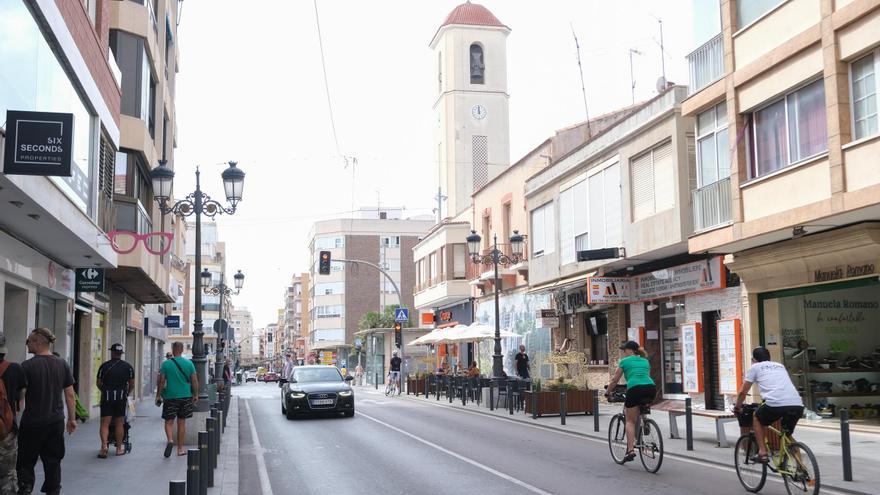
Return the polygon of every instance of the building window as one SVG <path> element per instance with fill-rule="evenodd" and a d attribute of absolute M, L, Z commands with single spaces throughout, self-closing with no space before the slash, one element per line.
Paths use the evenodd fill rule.
<path fill-rule="evenodd" d="M 697 138 L 698 186 L 702 187 L 728 177 L 730 173 L 730 154 L 728 142 L 728 126 L 726 112 L 726 103 L 722 103 L 706 111 L 697 116 Z"/>
<path fill-rule="evenodd" d="M 578 238 L 575 239 L 576 250 L 596 249 L 606 247 L 619 247 L 622 243 L 622 203 L 620 185 L 620 166 L 616 163 L 592 175 L 588 178 L 589 218 L 589 248 L 584 245 L 586 239 L 581 241 L 582 248 L 578 246 Z"/>
<path fill-rule="evenodd" d="M 607 317 L 603 314 L 595 314 L 590 316 L 586 316 L 586 330 L 590 345 L 590 357 L 589 355 L 590 364 L 608 364 L 608 340 Z"/>
<path fill-rule="evenodd" d="M 342 317 L 344 314 L 344 306 L 340 305 L 331 305 L 327 306 L 315 306 L 315 313 L 317 318 L 325 318 Z"/>
<path fill-rule="evenodd" d="M 484 76 L 485 66 L 483 49 L 480 45 L 475 43 L 470 46 L 470 78 L 471 84 L 484 84 Z"/>
<path fill-rule="evenodd" d="M 737 28 L 739 29 L 753 22 L 783 2 L 783 0 L 736 0 L 737 20 Z"/>
<path fill-rule="evenodd" d="M 466 278 L 467 250 L 465 244 L 453 244 L 453 278 L 459 280 Z"/>
<path fill-rule="evenodd" d="M 380 245 L 389 248 L 400 248 L 400 236 L 382 236 L 380 239 Z"/>
<path fill-rule="evenodd" d="M 344 248 L 344 237 L 340 236 L 333 236 L 331 237 L 320 237 L 315 239 L 314 244 L 314 250 L 322 250 L 338 248 Z"/>
<path fill-rule="evenodd" d="M 344 288 L 346 283 L 342 282 L 323 282 L 315 284 L 314 293 L 319 296 L 323 295 L 344 294 L 345 292 Z M 299 302 L 296 304 L 299 305 Z"/>
<path fill-rule="evenodd" d="M 823 80 L 819 79 L 753 112 L 750 127 L 750 178 L 760 177 L 827 151 L 827 128 Z"/>
<path fill-rule="evenodd" d="M 642 220 L 660 212 L 674 207 L 675 187 L 673 176 L 673 167 L 672 146 L 671 142 L 667 142 L 642 154 L 631 160 L 632 201 L 633 217 L 634 221 Z"/>
<path fill-rule="evenodd" d="M 555 237 L 554 206 L 552 201 L 540 207 L 531 211 L 531 222 L 532 256 L 536 257 L 554 252 L 555 248 Z"/>
<path fill-rule="evenodd" d="M 432 252 L 429 256 L 429 276 L 430 284 L 434 285 L 441 280 L 440 279 L 437 261 L 437 252 Z"/>
<path fill-rule="evenodd" d="M 588 204 L 588 182 L 584 180 L 561 192 L 559 198 L 559 210 L 560 244 L 561 264 L 576 263 L 577 239 L 581 240 L 582 246 L 588 246 L 589 239 L 588 232 L 589 227 Z"/>
<path fill-rule="evenodd" d="M 851 66 L 852 91 L 853 107 L 854 139 L 860 139 L 878 133 L 877 82 L 876 75 L 877 70 L 878 50 L 853 62 Z"/>

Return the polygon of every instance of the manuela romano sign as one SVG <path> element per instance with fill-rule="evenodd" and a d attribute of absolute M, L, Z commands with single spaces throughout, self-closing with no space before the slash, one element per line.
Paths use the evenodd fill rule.
<path fill-rule="evenodd" d="M 838 266 L 830 270 L 814 270 L 814 278 L 815 282 L 825 282 L 847 278 L 858 277 L 868 275 L 875 273 L 875 268 L 874 264 L 865 264 L 861 265 L 854 265 Z"/>
<path fill-rule="evenodd" d="M 6 118 L 6 129 L 4 163 L 4 174 L 12 175 L 71 176 L 72 155 L 74 124 L 73 114 L 66 113 L 32 112 L 8 110 Z"/>

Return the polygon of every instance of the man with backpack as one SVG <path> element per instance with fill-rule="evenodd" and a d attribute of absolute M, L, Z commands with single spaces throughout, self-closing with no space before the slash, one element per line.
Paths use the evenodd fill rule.
<path fill-rule="evenodd" d="M 115 430 L 116 456 L 125 455 L 124 438 L 124 419 L 127 406 L 127 397 L 134 387 L 134 369 L 130 364 L 122 360 L 123 346 L 119 343 L 115 343 L 110 346 L 111 359 L 103 363 L 100 367 L 97 374 L 97 385 L 101 393 L 100 411 L 101 415 L 100 434 L 101 446 L 98 457 L 107 459 L 110 422 L 114 421 Z"/>
<path fill-rule="evenodd" d="M 34 487 L 35 477 L 34 468 L 38 459 L 42 461 L 45 477 L 41 490 L 49 495 L 61 494 L 61 462 L 65 454 L 64 432 L 65 428 L 65 404 L 67 409 L 66 426 L 67 434 L 73 434 L 77 427 L 73 386 L 74 380 L 68 363 L 62 358 L 52 355 L 50 348 L 57 338 L 48 328 L 37 328 L 30 333 L 26 341 L 27 350 L 35 356 L 21 363 L 28 385 L 25 397 L 25 407 L 21 418 L 17 467 L 19 494 L 30 494 Z"/>
<path fill-rule="evenodd" d="M 183 346 L 183 342 L 173 342 L 172 347 L 172 358 L 163 362 L 160 369 L 159 390 L 163 403 L 162 417 L 165 421 L 165 430 L 167 441 L 163 457 L 170 457 L 174 444 L 173 437 L 174 422 L 177 421 L 177 448 L 179 457 L 187 454 L 183 447 L 185 436 L 185 420 L 192 417 L 193 407 L 198 401 L 198 379 L 195 368 L 191 361 L 181 357 Z"/>
<path fill-rule="evenodd" d="M 15 422 L 16 415 L 23 405 L 23 393 L 27 385 L 27 380 L 21 365 L 5 360 L 7 351 L 5 334 L 0 334 L 0 493 L 16 493 L 18 489 L 17 483 L 16 468 L 18 449 L 18 428 Z"/>

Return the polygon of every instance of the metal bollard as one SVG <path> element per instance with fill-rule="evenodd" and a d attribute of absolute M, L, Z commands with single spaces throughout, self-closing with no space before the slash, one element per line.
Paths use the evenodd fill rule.
<path fill-rule="evenodd" d="M 490 411 L 494 411 L 494 384 L 495 384 L 494 380 L 493 380 L 489 382 L 489 407 Z"/>
<path fill-rule="evenodd" d="M 453 402 L 455 389 L 454 388 L 454 381 L 451 377 L 447 377 L 447 396 L 449 403 L 452 404 Z"/>
<path fill-rule="evenodd" d="M 187 478 L 186 482 L 187 488 L 187 495 L 200 495 L 200 451 L 197 449 L 188 449 L 187 454 Z"/>
<path fill-rule="evenodd" d="M 426 373 L 424 381 L 424 390 L 425 398 L 428 398 L 428 377 Z"/>
<path fill-rule="evenodd" d="M 693 430 L 692 407 L 692 399 L 689 397 L 685 399 L 685 408 L 686 430 L 686 450 L 693 451 Z"/>
<path fill-rule="evenodd" d="M 404 373 L 402 379 L 402 381 L 400 385 L 401 387 L 401 391 L 405 391 L 406 395 L 410 395 L 409 386 L 408 373 Z"/>
<path fill-rule="evenodd" d="M 507 385 L 507 395 L 506 400 L 510 415 L 513 415 L 514 409 L 514 404 L 512 394 L 512 387 L 510 382 L 508 382 Z"/>
<path fill-rule="evenodd" d="M 467 395 L 468 395 L 470 391 L 469 382 L 463 382 L 461 388 L 461 394 L 462 406 L 466 406 Z"/>
<path fill-rule="evenodd" d="M 378 373 L 374 373 L 374 385 L 376 390 L 378 390 Z"/>
<path fill-rule="evenodd" d="M 599 390 L 594 390 L 593 397 L 593 406 L 594 432 L 600 432 L 599 417 Z"/>
<path fill-rule="evenodd" d="M 851 452 L 851 447 L 849 431 L 849 412 L 847 408 L 843 408 L 839 410 L 840 416 L 840 421 L 841 443 L 843 467 L 843 477 L 844 481 L 853 481 L 852 473 Z"/>
<path fill-rule="evenodd" d="M 186 481 L 181 481 L 169 481 L 169 495 L 186 495 Z"/>
<path fill-rule="evenodd" d="M 225 414 L 222 409 L 218 411 L 218 421 L 220 425 L 220 431 L 221 433 L 225 433 L 225 425 L 226 421 L 225 418 Z M 220 443 L 219 441 L 217 445 L 222 444 L 222 438 L 220 438 Z"/>
<path fill-rule="evenodd" d="M 563 388 L 560 392 L 560 419 L 561 425 L 566 425 L 566 408 L 567 404 L 566 393 Z"/>
<path fill-rule="evenodd" d="M 216 449 L 216 419 L 208 417 L 210 418 L 206 418 L 206 428 L 208 435 L 208 449 L 209 453 L 207 462 L 208 464 L 208 486 L 213 488 L 213 473 L 215 465 L 214 458 L 215 457 L 214 453 Z"/>
<path fill-rule="evenodd" d="M 219 416 L 219 411 L 213 406 L 210 411 L 210 416 L 214 421 L 214 449 L 212 453 L 214 461 L 214 466 L 216 469 L 216 457 L 219 451 L 220 445 L 221 424 Z"/>
<path fill-rule="evenodd" d="M 200 495 L 207 495 L 209 465 L 209 442 L 208 437 L 209 433 L 206 431 L 198 431 L 198 445 L 200 453 Z"/>
<path fill-rule="evenodd" d="M 532 389 L 531 396 L 531 401 L 532 419 L 537 419 L 538 417 L 537 407 L 539 391 Z"/>

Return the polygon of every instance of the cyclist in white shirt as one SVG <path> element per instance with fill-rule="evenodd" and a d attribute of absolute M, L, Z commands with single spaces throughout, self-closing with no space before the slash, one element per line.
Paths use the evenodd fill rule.
<path fill-rule="evenodd" d="M 781 419 L 783 429 L 791 434 L 804 411 L 803 401 L 792 382 L 787 369 L 780 363 L 772 362 L 769 351 L 763 347 L 756 347 L 752 353 L 752 365 L 747 372 L 743 383 L 738 395 L 734 410 L 737 414 L 741 413 L 743 401 L 754 383 L 758 385 L 763 402 L 754 414 L 753 427 L 755 433 L 759 451 L 755 459 L 761 462 L 767 462 L 768 458 L 764 439 L 767 426 Z"/>

